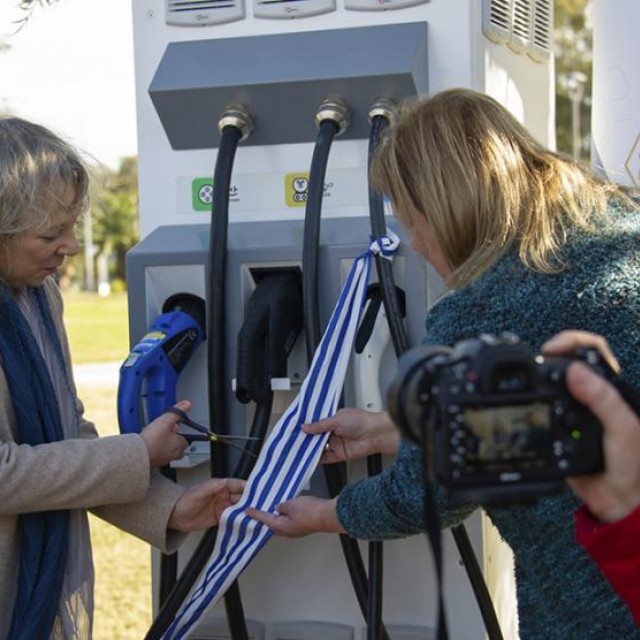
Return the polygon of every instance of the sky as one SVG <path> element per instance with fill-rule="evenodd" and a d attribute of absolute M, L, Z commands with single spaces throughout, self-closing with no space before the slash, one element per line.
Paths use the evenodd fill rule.
<path fill-rule="evenodd" d="M 18 8 L 19 0 L 0 0 L 0 41 L 11 48 L 0 52 L 0 109 L 47 126 L 100 163 L 115 169 L 123 157 L 136 154 L 135 94 L 131 10 L 131 0 L 62 0 L 49 6 L 37 6 L 28 22 L 18 32 L 16 22 L 27 14 Z"/>

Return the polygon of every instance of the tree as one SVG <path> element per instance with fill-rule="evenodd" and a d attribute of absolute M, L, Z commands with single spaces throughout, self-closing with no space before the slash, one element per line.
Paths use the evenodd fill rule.
<path fill-rule="evenodd" d="M 94 222 L 93 226 L 94 242 L 98 249 L 98 255 L 102 253 L 107 256 L 113 255 L 115 259 L 114 267 L 111 273 L 112 277 L 126 281 L 125 264 L 125 257 L 127 252 L 139 240 L 137 173 L 137 159 L 133 157 L 122 159 L 117 172 L 108 174 L 105 188 L 100 191 L 93 206 Z"/>
<path fill-rule="evenodd" d="M 139 239 L 137 173 L 137 158 L 128 156 L 122 160 L 116 172 L 103 168 L 94 171 L 90 197 L 91 203 L 90 211 L 92 236 L 93 258 L 97 260 L 106 260 L 110 261 L 109 276 L 110 280 L 120 280 L 126 283 L 125 262 L 126 253 Z M 81 260 L 79 255 L 75 260 L 76 270 L 79 267 Z"/>
<path fill-rule="evenodd" d="M 591 0 L 555 0 L 554 5 L 555 16 L 554 41 L 556 73 L 556 125 L 557 149 L 569 153 L 572 149 L 572 127 L 571 74 L 577 72 L 585 75 L 584 91 L 585 99 L 581 101 L 579 114 L 581 147 L 584 150 L 589 148 L 591 110 L 590 99 L 592 88 L 592 47 Z"/>

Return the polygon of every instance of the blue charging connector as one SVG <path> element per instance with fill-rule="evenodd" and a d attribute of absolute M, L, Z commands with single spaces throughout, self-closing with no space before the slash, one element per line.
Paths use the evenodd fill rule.
<path fill-rule="evenodd" d="M 120 433 L 139 433 L 143 426 L 160 415 L 176 403 L 176 387 L 179 374 L 204 338 L 205 302 L 196 295 L 182 293 L 169 297 L 163 306 L 163 312 L 153 323 L 148 331 L 132 349 L 120 368 L 117 404 Z"/>

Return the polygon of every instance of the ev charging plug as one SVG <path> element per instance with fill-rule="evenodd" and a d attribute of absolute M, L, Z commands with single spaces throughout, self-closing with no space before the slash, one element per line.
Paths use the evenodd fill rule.
<path fill-rule="evenodd" d="M 195 350 L 204 338 L 205 302 L 197 296 L 186 293 L 179 293 L 168 298 L 163 305 L 163 312 L 153 323 L 149 330 L 133 348 L 121 366 L 117 402 L 120 433 L 139 433 L 146 423 L 160 415 L 169 407 L 176 403 L 176 388 L 178 376 Z M 141 405 L 144 409 L 142 420 L 140 413 Z"/>
<path fill-rule="evenodd" d="M 245 314 L 245 320 L 238 334 L 237 345 L 237 363 L 236 396 L 241 403 L 246 404 L 252 400 L 259 404 L 267 402 L 272 392 L 271 379 L 287 377 L 287 358 L 302 328 L 302 299 L 300 279 L 296 272 L 276 272 L 259 280 L 248 302 Z"/>

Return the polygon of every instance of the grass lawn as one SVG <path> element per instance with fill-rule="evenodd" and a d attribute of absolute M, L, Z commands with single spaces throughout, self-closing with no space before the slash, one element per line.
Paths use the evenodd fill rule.
<path fill-rule="evenodd" d="M 74 364 L 114 361 L 123 361 L 128 353 L 129 349 L 128 324 L 128 306 L 126 293 L 114 293 L 106 297 L 101 297 L 94 293 L 82 292 L 67 292 L 63 293 L 65 305 L 65 320 Z"/>
<path fill-rule="evenodd" d="M 99 519 L 90 515 L 91 535 L 96 576 L 94 640 L 139 640 L 144 637 L 151 623 L 150 547 L 145 543 Z M 64 292 L 65 316 L 74 364 L 123 361 L 129 351 L 127 305 L 126 294 L 113 294 L 103 299 L 95 294 Z M 85 404 L 85 416 L 96 424 L 102 436 L 118 434 L 116 402 L 118 379 L 97 384 L 77 377 L 78 394 Z"/>
<path fill-rule="evenodd" d="M 150 545 L 89 514 L 95 571 L 95 601 L 94 640 L 142 640 L 151 623 L 151 554 Z M 90 385 L 78 381 L 78 392 L 85 405 L 85 415 L 95 422 L 102 436 L 111 435 L 118 433 L 116 410 L 116 384 Z"/>

